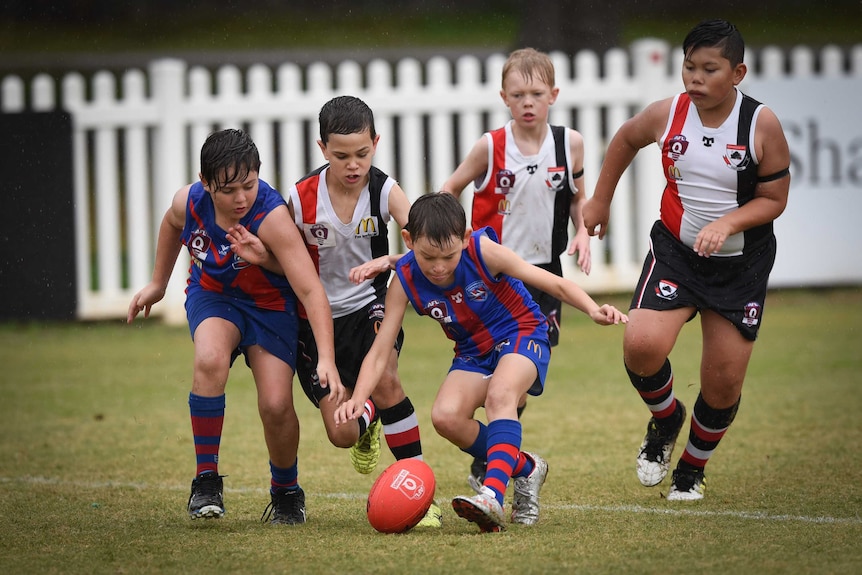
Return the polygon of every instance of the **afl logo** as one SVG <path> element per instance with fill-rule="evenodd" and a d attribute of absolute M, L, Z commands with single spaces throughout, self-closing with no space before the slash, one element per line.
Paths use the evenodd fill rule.
<path fill-rule="evenodd" d="M 689 144 L 684 135 L 678 134 L 671 137 L 666 144 L 666 153 L 668 157 L 677 162 L 685 153 Z"/>
<path fill-rule="evenodd" d="M 451 323 L 452 319 L 449 315 L 447 305 L 445 301 L 437 300 L 432 300 L 425 305 L 425 313 L 442 324 Z"/>
<path fill-rule="evenodd" d="M 211 246 L 212 242 L 205 230 L 199 229 L 192 233 L 192 235 L 188 245 L 193 258 L 203 261 L 207 259 L 209 250 Z"/>
<path fill-rule="evenodd" d="M 496 173 L 495 178 L 495 193 L 504 195 L 509 193 L 515 182 L 515 175 L 511 170 L 505 169 Z"/>
<path fill-rule="evenodd" d="M 755 302 L 749 302 L 744 309 L 744 315 L 742 321 L 743 324 L 750 327 L 754 327 L 758 324 L 761 313 L 761 307 L 759 303 Z"/>
<path fill-rule="evenodd" d="M 312 237 L 316 240 L 318 244 L 323 245 L 328 238 L 328 230 L 325 225 L 320 224 L 316 224 L 310 227 L 309 231 Z"/>

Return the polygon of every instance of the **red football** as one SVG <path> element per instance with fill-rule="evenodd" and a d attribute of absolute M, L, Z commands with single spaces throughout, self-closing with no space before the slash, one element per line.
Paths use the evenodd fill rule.
<path fill-rule="evenodd" d="M 436 481 L 432 470 L 425 462 L 415 459 L 406 459 L 395 462 L 385 469 L 376 480 L 369 493 L 366 510 L 369 523 L 378 531 L 384 533 L 400 533 L 411 529 L 424 517 L 433 501 L 436 487 Z"/>

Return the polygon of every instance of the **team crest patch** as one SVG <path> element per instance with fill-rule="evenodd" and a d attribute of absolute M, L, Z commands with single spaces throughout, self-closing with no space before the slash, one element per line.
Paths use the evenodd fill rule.
<path fill-rule="evenodd" d="M 555 192 L 561 190 L 565 182 L 565 174 L 566 170 L 565 167 L 558 166 L 556 167 L 549 167 L 547 171 L 547 176 L 545 183 L 550 190 Z"/>
<path fill-rule="evenodd" d="M 750 161 L 750 157 L 747 152 L 747 146 L 741 145 L 727 144 L 725 153 L 724 160 L 728 167 L 736 171 L 741 171 L 745 169 Z"/>
<path fill-rule="evenodd" d="M 303 229 L 305 236 L 306 243 L 311 246 L 326 247 L 330 247 L 335 246 L 335 235 L 325 223 L 315 223 L 313 224 L 303 224 Z"/>
<path fill-rule="evenodd" d="M 744 315 L 742 321 L 743 324 L 750 327 L 756 326 L 759 322 L 762 311 L 760 304 L 756 302 L 749 302 L 744 308 Z"/>
<path fill-rule="evenodd" d="M 674 300 L 678 295 L 678 285 L 667 280 L 660 280 L 655 290 L 657 297 L 667 300 Z"/>
<path fill-rule="evenodd" d="M 476 281 L 467 286 L 466 292 L 469 299 L 474 301 L 481 302 L 486 301 L 488 293 L 487 286 L 481 281 Z"/>

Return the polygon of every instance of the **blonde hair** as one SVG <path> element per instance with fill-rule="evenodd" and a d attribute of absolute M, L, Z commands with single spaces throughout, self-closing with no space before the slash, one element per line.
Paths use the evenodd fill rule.
<path fill-rule="evenodd" d="M 514 51 L 510 54 L 503 67 L 502 74 L 502 85 L 510 73 L 515 72 L 519 73 L 528 80 L 539 79 L 551 87 L 555 87 L 555 72 L 552 60 L 547 54 L 531 48 L 525 48 Z"/>

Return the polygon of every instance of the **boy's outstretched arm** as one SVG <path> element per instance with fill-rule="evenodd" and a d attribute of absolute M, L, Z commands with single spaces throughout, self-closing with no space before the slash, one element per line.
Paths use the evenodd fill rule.
<path fill-rule="evenodd" d="M 609 304 L 599 305 L 579 286 L 575 283 L 524 261 L 511 250 L 497 243 L 485 236 L 481 238 L 481 251 L 486 264 L 492 274 L 505 274 L 518 279 L 529 285 L 539 289 L 587 314 L 596 324 L 609 325 L 628 322 L 627 316 Z"/>
<path fill-rule="evenodd" d="M 400 281 L 393 280 L 388 289 L 385 301 L 385 315 L 371 348 L 364 359 L 351 397 L 339 406 L 334 413 L 335 423 L 339 425 L 362 415 L 365 401 L 370 397 L 388 365 L 389 358 L 399 333 L 401 329 L 408 301 Z"/>
<path fill-rule="evenodd" d="M 142 310 L 145 318 L 149 316 L 152 306 L 164 297 L 175 263 L 182 247 L 181 236 L 185 220 L 185 213 L 189 190 L 191 186 L 187 185 L 182 188 L 175 194 L 170 207 L 166 212 L 161 223 L 158 235 L 154 268 L 151 282 L 137 293 L 130 303 L 127 315 L 127 323 L 131 323 Z"/>

